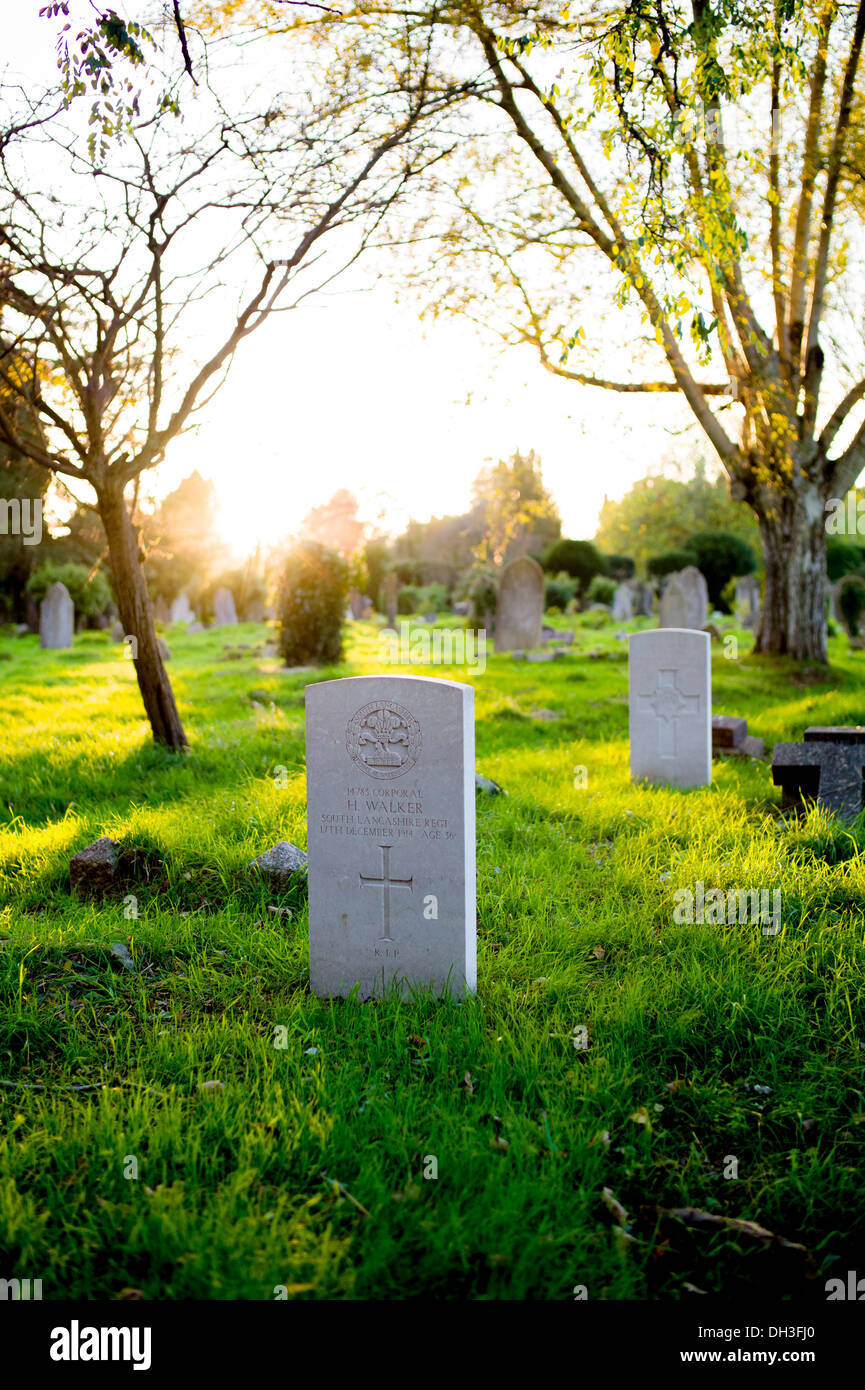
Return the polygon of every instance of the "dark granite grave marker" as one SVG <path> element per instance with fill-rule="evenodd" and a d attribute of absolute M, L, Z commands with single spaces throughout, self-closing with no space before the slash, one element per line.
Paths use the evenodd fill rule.
<path fill-rule="evenodd" d="M 781 743 L 774 746 L 772 768 L 773 783 L 782 787 L 782 809 L 802 811 L 809 800 L 845 819 L 854 819 L 863 810 L 863 782 L 865 778 L 865 727 L 813 726 L 805 730 L 803 743 Z"/>

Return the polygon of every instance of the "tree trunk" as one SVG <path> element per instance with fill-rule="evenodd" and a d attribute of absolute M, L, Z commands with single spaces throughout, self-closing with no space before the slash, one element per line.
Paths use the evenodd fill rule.
<path fill-rule="evenodd" d="M 825 499 L 817 484 L 807 483 L 788 496 L 775 496 L 771 505 L 758 517 L 765 567 L 765 590 L 763 606 L 755 637 L 755 651 L 775 655 L 786 655 L 801 661 L 826 662 L 826 558 Z"/>
<path fill-rule="evenodd" d="M 108 543 L 115 597 L 125 635 L 134 639 L 132 653 L 142 699 L 155 741 L 169 748 L 180 751 L 189 747 L 178 712 L 172 689 L 159 648 L 151 607 L 140 559 L 138 533 L 132 522 L 121 490 L 98 491 L 99 510 Z"/>

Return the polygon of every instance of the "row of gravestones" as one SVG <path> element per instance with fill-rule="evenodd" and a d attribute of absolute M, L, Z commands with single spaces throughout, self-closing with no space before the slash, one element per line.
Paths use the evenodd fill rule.
<path fill-rule="evenodd" d="M 58 581 L 47 590 L 39 609 L 40 647 L 47 649 L 64 649 L 73 646 L 75 614 L 73 601 L 65 585 Z M 155 610 L 157 621 L 188 622 L 187 632 L 193 634 L 204 630 L 203 625 L 196 621 L 187 596 L 183 594 L 173 603 L 168 616 L 164 617 L 157 603 Z M 214 627 L 236 625 L 238 621 L 233 595 L 228 588 L 219 588 L 214 595 Z M 116 621 L 111 630 L 112 639 L 120 643 L 124 637 L 123 625 Z M 270 611 L 261 606 L 261 617 L 248 616 L 247 621 L 263 621 Z"/>
<path fill-rule="evenodd" d="M 541 645 L 545 586 L 542 568 L 530 557 L 520 557 L 505 566 L 499 588 L 495 640 L 496 652 L 527 651 Z M 696 567 L 690 566 L 668 577 L 660 598 L 659 627 L 701 630 L 706 625 L 709 596 L 705 578 Z M 613 598 L 612 615 L 617 621 L 627 621 L 638 616 L 651 616 L 655 591 L 644 581 L 628 581 L 618 585 Z M 744 625 L 752 627 L 759 616 L 759 584 L 749 577 L 737 582 L 736 599 L 737 610 Z"/>
<path fill-rule="evenodd" d="M 357 992 L 360 999 L 415 987 L 462 996 L 476 987 L 476 913 L 475 794 L 502 790 L 474 773 L 474 688 L 462 683 L 419 676 L 367 676 L 314 683 L 306 687 L 307 854 L 284 841 L 254 863 L 280 891 L 304 865 L 308 873 L 311 989 L 322 998 Z M 745 755 L 762 753 L 760 741 L 748 739 L 745 719 L 712 716 L 710 638 L 705 632 L 658 628 L 629 638 L 629 726 L 631 775 L 635 780 L 683 789 L 709 785 L 713 750 Z M 776 744 L 772 777 L 784 790 L 784 806 L 804 806 L 810 796 L 840 815 L 856 815 L 862 808 L 865 729 L 808 729 L 804 744 Z M 73 860 L 72 878 L 100 856 L 103 839 Z"/>

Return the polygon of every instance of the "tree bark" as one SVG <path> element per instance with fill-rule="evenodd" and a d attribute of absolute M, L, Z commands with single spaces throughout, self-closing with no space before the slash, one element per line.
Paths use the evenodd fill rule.
<path fill-rule="evenodd" d="M 178 751 L 186 750 L 188 744 L 159 647 L 140 557 L 138 533 L 132 522 L 121 488 L 97 490 L 99 512 L 104 526 L 108 544 L 115 597 L 125 635 L 134 639 L 132 651 L 140 691 L 155 742 Z"/>
<path fill-rule="evenodd" d="M 785 496 L 775 495 L 773 502 L 757 512 L 765 566 L 765 589 L 763 606 L 755 637 L 755 651 L 773 655 L 786 655 L 801 661 L 826 662 L 826 524 L 825 499 L 818 485 L 810 482 Z"/>

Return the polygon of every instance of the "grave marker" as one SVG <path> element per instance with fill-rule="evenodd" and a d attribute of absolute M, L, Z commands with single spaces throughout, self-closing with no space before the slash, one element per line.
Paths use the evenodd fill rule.
<path fill-rule="evenodd" d="M 710 639 L 707 634 L 692 630 L 661 628 L 634 635 L 629 638 L 629 710 L 630 762 L 631 776 L 685 788 L 711 784 L 711 709 Z"/>
<path fill-rule="evenodd" d="M 39 622 L 40 646 L 44 649 L 64 649 L 72 647 L 74 632 L 74 605 L 66 587 L 58 580 L 48 588 L 40 606 Z"/>
<path fill-rule="evenodd" d="M 361 999 L 380 996 L 396 985 L 403 994 L 414 984 L 459 997 L 476 987 L 474 690 L 462 683 L 426 677 L 374 676 L 319 682 L 306 688 L 310 959 L 311 989 L 319 996 L 347 995 L 357 983 Z"/>
<path fill-rule="evenodd" d="M 531 649 L 540 646 L 545 586 L 544 575 L 540 565 L 530 556 L 521 556 L 505 566 L 499 586 L 495 633 L 495 652 Z"/>

